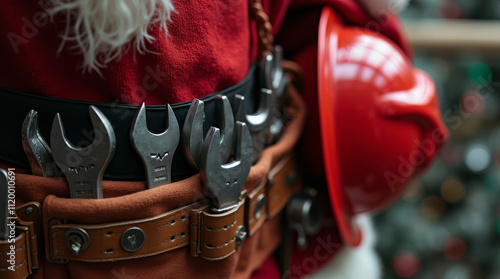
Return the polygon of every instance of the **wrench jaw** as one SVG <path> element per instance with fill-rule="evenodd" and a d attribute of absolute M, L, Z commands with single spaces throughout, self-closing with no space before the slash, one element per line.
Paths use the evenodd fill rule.
<path fill-rule="evenodd" d="M 286 98 L 286 89 L 291 81 L 288 76 L 284 74 L 282 63 L 283 63 L 283 51 L 281 46 L 278 45 L 274 47 L 273 54 L 269 54 L 264 57 L 263 65 L 265 77 L 264 78 L 266 86 L 272 90 L 273 94 L 273 106 L 270 124 L 270 132 L 267 138 L 266 144 L 269 145 L 278 141 L 281 136 L 283 127 L 284 127 L 287 121 L 285 118 L 284 113 L 279 109 L 284 107 Z"/>
<path fill-rule="evenodd" d="M 227 97 L 228 96 L 220 95 L 215 96 L 216 106 L 216 112 L 223 112 L 217 114 L 216 118 L 221 131 L 220 148 L 221 159 L 220 163 L 222 164 L 228 161 L 229 158 L 233 149 L 234 140 L 234 135 L 235 121 L 232 109 L 229 101 Z"/>
<path fill-rule="evenodd" d="M 200 172 L 200 176 L 202 183 L 209 194 L 212 198 L 213 204 L 213 212 L 223 212 L 235 207 L 241 199 L 241 192 L 249 174 L 252 162 L 252 144 L 250 134 L 246 124 L 238 121 L 236 124 L 236 143 L 235 160 L 229 163 L 220 165 L 220 129 L 211 127 L 206 137 L 202 147 Z"/>
<path fill-rule="evenodd" d="M 102 180 L 104 172 L 114 154 L 116 144 L 116 140 L 113 128 L 105 116 L 95 106 L 90 106 L 89 110 L 91 121 L 93 125 L 95 136 L 93 141 L 89 146 L 82 148 L 76 146 L 69 142 L 66 136 L 59 112 L 55 118 L 52 126 L 51 137 L 51 146 L 54 159 L 56 163 L 65 175 L 69 185 L 70 193 L 71 198 L 89 198 L 98 199 L 103 198 L 102 185 Z"/>
<path fill-rule="evenodd" d="M 36 110 L 31 110 L 24 119 L 22 126 L 22 138 L 23 148 L 28 158 L 31 168 L 32 174 L 45 177 L 54 177 L 59 176 L 59 172 L 51 154 L 51 150 L 39 131 L 38 122 L 38 114 Z"/>
<path fill-rule="evenodd" d="M 288 77 L 284 73 L 282 65 L 283 61 L 283 51 L 281 46 L 277 45 L 273 49 L 273 54 L 269 54 L 264 57 L 261 63 L 262 67 L 264 70 L 264 78 L 266 87 L 272 90 L 274 95 L 277 100 L 283 97 L 286 87 L 289 81 Z"/>
<path fill-rule="evenodd" d="M 196 98 L 191 104 L 184 122 L 182 134 L 182 145 L 184 154 L 188 162 L 193 169 L 198 170 L 200 165 L 200 158 L 203 142 L 203 124 L 205 119 L 204 106 L 204 102 Z M 222 95 L 218 95 L 215 97 L 216 107 L 217 114 L 216 117 L 217 123 L 222 131 L 219 142 L 220 142 L 221 164 L 227 162 L 232 152 L 234 141 L 234 118 L 232 109 L 229 101 L 227 97 Z"/>
<path fill-rule="evenodd" d="M 204 102 L 196 98 L 191 104 L 185 119 L 183 127 L 182 136 L 182 146 L 185 157 L 188 162 L 193 169 L 198 170 L 202 144 L 203 134 L 203 124 L 205 120 L 204 107 Z"/>
<path fill-rule="evenodd" d="M 153 188 L 171 183 L 171 169 L 173 157 L 178 145 L 180 136 L 180 131 L 178 123 L 174 113 L 170 105 L 167 105 L 166 121 L 168 126 L 166 130 L 159 134 L 151 133 L 147 128 L 145 103 L 143 103 L 137 112 L 132 122 L 130 137 L 133 147 L 139 155 L 144 164 L 146 172 L 148 188 Z"/>
<path fill-rule="evenodd" d="M 253 162 L 256 162 L 260 157 L 261 152 L 265 147 L 267 142 L 272 111 L 274 104 L 274 97 L 271 90 L 263 88 L 260 94 L 260 103 L 257 112 L 253 114 L 247 114 L 245 106 L 245 98 L 239 94 L 235 96 L 236 120 L 246 123 L 250 132 L 253 145 Z"/>

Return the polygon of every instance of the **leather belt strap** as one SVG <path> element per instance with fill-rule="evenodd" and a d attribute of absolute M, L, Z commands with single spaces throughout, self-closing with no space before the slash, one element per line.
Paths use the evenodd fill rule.
<path fill-rule="evenodd" d="M 91 142 L 93 138 L 92 132 L 93 128 L 88 113 L 89 104 L 99 108 L 112 124 L 117 139 L 115 153 L 104 175 L 104 180 L 134 181 L 145 180 L 144 168 L 140 159 L 131 144 L 129 138 L 131 123 L 139 106 L 119 103 L 98 103 L 74 100 L 52 98 L 28 94 L 5 88 L 0 87 L 0 119 L 10 119 L 2 124 L 2 143 L 0 147 L 0 160 L 29 170 L 29 164 L 22 147 L 21 130 L 23 121 L 29 111 L 33 109 L 38 110 L 39 126 L 42 136 L 48 141 L 54 117 L 59 111 L 63 120 L 72 125 L 65 125 L 65 133 L 69 140 L 74 143 Z M 216 114 L 215 95 L 220 94 L 227 96 L 231 104 L 236 94 L 244 96 L 247 112 L 252 114 L 256 110 L 259 94 L 255 94 L 256 90 L 260 90 L 260 69 L 258 63 L 254 63 L 243 81 L 226 89 L 199 99 L 205 102 L 205 111 L 204 134 L 206 134 L 211 125 L 217 127 L 216 120 Z M 148 127 L 153 132 L 165 131 L 166 123 L 166 105 L 162 106 L 146 106 Z M 180 143 L 172 162 L 172 177 L 183 178 L 195 173 L 182 155 Z M 171 105 L 181 129 L 191 102 L 185 102 Z"/>
<path fill-rule="evenodd" d="M 273 218 L 278 212 L 282 210 L 292 195 L 301 188 L 297 178 L 292 185 L 278 185 L 286 182 L 286 178 L 296 172 L 295 161 L 290 155 L 282 159 L 271 172 L 273 183 L 263 182 L 249 193 L 242 191 L 242 199 L 236 207 L 229 211 L 221 213 L 210 212 L 210 205 L 206 199 L 168 212 L 152 218 L 122 222 L 95 225 L 81 224 L 67 224 L 64 220 L 54 219 L 49 221 L 49 236 L 48 261 L 60 263 L 72 260 L 90 262 L 98 262 L 113 261 L 144 257 L 158 254 L 188 245 L 190 245 L 191 255 L 211 260 L 223 259 L 234 253 L 240 242 L 244 240 L 246 234 L 253 235 L 267 219 Z M 77 255 L 73 254 L 66 244 L 67 233 L 72 229 L 83 229 L 87 234 L 91 245 Z M 144 232 L 144 242 L 138 250 L 132 252 L 125 250 L 122 242 L 125 234 L 132 229 Z M 267 199 L 267 193 L 271 193 L 273 199 Z"/>
<path fill-rule="evenodd" d="M 9 279 L 15 279 L 26 278 L 31 274 L 33 270 L 39 267 L 38 250 L 40 238 L 41 224 L 40 205 L 37 203 L 28 203 L 16 209 L 17 220 L 15 221 L 16 225 L 16 236 L 13 240 L 0 240 L 0 278 Z"/>
<path fill-rule="evenodd" d="M 120 260 L 143 257 L 162 253 L 188 244 L 189 222 L 189 215 L 191 211 L 204 205 L 204 201 L 185 206 L 155 217 L 141 220 L 97 225 L 63 224 L 61 220 L 50 220 L 49 224 L 50 230 L 50 247 L 48 247 L 50 254 L 50 260 L 57 262 L 63 262 L 67 260 L 74 260 L 90 262 L 96 262 Z M 65 237 L 67 232 L 73 228 L 77 228 L 85 230 L 89 234 L 90 244 L 89 248 L 76 255 L 71 252 L 67 247 L 65 243 Z M 129 252 L 123 249 L 121 245 L 121 239 L 125 232 L 131 228 L 140 228 L 145 234 L 144 244 L 137 252 Z"/>

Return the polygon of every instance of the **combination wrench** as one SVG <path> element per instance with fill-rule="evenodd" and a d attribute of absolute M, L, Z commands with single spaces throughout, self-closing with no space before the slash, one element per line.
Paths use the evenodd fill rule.
<path fill-rule="evenodd" d="M 53 157 L 57 165 L 65 175 L 69 185 L 70 193 L 71 198 L 103 198 L 102 181 L 104 172 L 114 154 L 116 143 L 114 131 L 109 121 L 101 111 L 94 106 L 90 106 L 89 110 L 95 136 L 93 141 L 89 146 L 82 148 L 76 146 L 69 142 L 66 137 L 61 117 L 58 112 L 55 118 L 52 126 L 50 143 Z"/>
<path fill-rule="evenodd" d="M 213 206 L 212 210 L 216 212 L 222 212 L 230 209 L 237 205 L 241 198 L 241 192 L 249 174 L 252 163 L 252 142 L 249 131 L 245 123 L 238 121 L 236 123 L 236 136 L 234 157 L 234 161 L 225 164 L 221 164 L 220 141 L 220 129 L 211 126 L 203 143 L 200 159 L 200 177 L 203 185 L 210 195 L 212 199 Z"/>
<path fill-rule="evenodd" d="M 152 188 L 171 183 L 171 167 L 174 154 L 179 142 L 180 134 L 179 126 L 175 115 L 170 105 L 167 105 L 167 129 L 163 132 L 159 134 L 152 133 L 148 130 L 146 120 L 146 113 L 145 104 L 143 103 L 137 112 L 132 122 L 130 135 L 130 139 L 134 148 L 141 158 L 145 166 L 146 171 L 148 188 Z"/>

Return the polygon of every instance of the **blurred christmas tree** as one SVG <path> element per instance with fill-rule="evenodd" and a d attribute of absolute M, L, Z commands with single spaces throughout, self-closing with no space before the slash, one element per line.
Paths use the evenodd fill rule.
<path fill-rule="evenodd" d="M 500 57 L 500 47 L 495 58 L 472 52 L 444 55 L 431 52 L 416 52 L 415 65 L 427 71 L 434 79 L 440 95 L 443 117 L 451 133 L 451 141 L 442 150 L 439 157 L 426 174 L 413 182 L 402 200 L 374 219 L 378 234 L 378 249 L 384 265 L 384 278 L 500 279 Z M 453 1 L 413 0 L 401 16 L 405 20 L 445 19 L 500 20 L 500 0 L 459 0 Z"/>

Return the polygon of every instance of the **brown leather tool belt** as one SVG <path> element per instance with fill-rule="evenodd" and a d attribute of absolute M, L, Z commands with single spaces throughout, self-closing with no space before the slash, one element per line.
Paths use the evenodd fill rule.
<path fill-rule="evenodd" d="M 98 266 L 102 272 L 93 278 L 110 278 L 109 274 L 126 267 L 129 273 L 139 275 L 147 270 L 149 278 L 173 278 L 198 276 L 246 278 L 272 254 L 281 241 L 281 222 L 279 216 L 289 200 L 303 186 L 293 154 L 293 149 L 298 139 L 305 121 L 305 107 L 297 91 L 291 86 L 287 107 L 293 118 L 286 126 L 280 140 L 275 144 L 264 149 L 258 162 L 252 166 L 239 203 L 231 210 L 220 213 L 212 212 L 198 174 L 157 188 L 147 189 L 144 182 L 103 181 L 104 199 L 70 199 L 66 180 L 59 178 L 46 178 L 23 174 L 16 174 L 16 204 L 23 205 L 16 208 L 15 242 L 0 241 L 0 278 L 12 279 L 25 278 L 32 274 L 34 278 L 68 278 L 79 272 L 88 272 L 91 263 L 107 262 Z M 79 246 L 78 253 L 74 252 L 73 246 Z M 212 268 L 221 265 L 226 268 Z M 9 262 L 13 253 L 13 262 Z"/>

